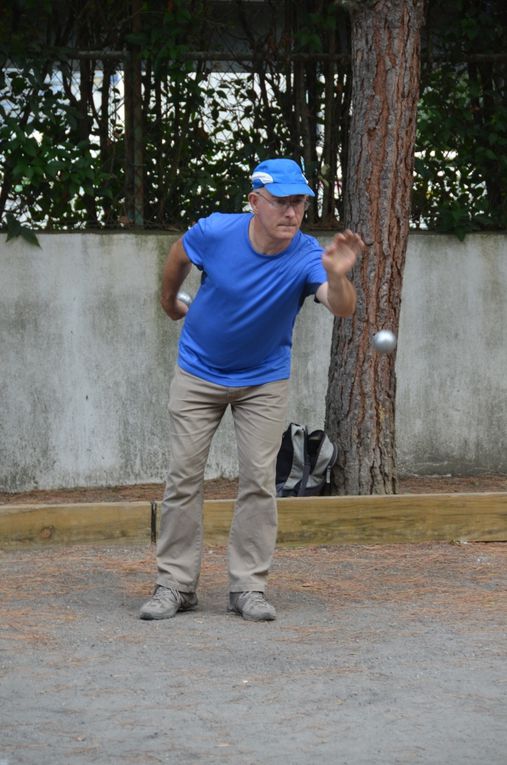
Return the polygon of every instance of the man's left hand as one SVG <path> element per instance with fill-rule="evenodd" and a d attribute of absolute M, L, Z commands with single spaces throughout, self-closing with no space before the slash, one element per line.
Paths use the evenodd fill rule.
<path fill-rule="evenodd" d="M 331 243 L 326 247 L 322 256 L 322 262 L 324 267 L 330 278 L 344 276 L 351 271 L 359 255 L 366 246 L 359 235 L 348 229 L 336 235 L 335 235 Z"/>

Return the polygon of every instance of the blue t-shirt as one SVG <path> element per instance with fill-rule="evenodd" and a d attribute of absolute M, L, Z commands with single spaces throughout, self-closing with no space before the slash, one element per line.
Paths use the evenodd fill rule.
<path fill-rule="evenodd" d="M 220 385 L 234 387 L 255 385 L 290 378 L 292 335 L 296 317 L 306 297 L 314 293 L 328 278 L 321 262 L 323 247 L 312 237 L 298 232 L 287 249 L 275 255 L 264 255 L 255 251 L 249 241 L 248 230 L 252 215 L 248 213 L 232 214 L 215 213 L 200 220 L 182 237 L 187 257 L 202 271 L 201 285 L 188 311 L 180 337 L 178 363 L 182 369 L 198 377 Z"/>

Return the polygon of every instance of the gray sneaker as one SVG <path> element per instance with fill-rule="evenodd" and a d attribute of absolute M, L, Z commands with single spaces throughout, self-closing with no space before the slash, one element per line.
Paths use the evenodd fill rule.
<path fill-rule="evenodd" d="M 245 620 L 260 621 L 268 621 L 276 619 L 276 609 L 266 600 L 263 592 L 255 591 L 246 591 L 244 592 L 233 592 L 229 593 L 229 604 L 228 611 L 234 612 L 240 614 Z"/>
<path fill-rule="evenodd" d="M 185 611 L 190 610 L 196 607 L 199 602 L 195 593 L 188 593 L 179 591 L 173 588 L 157 585 L 153 595 L 150 600 L 143 605 L 140 611 L 140 618 L 147 620 L 165 619 L 174 617 L 178 611 Z"/>

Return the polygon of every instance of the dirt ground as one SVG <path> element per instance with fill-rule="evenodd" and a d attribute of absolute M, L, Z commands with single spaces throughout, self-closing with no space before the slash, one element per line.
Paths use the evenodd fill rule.
<path fill-rule="evenodd" d="M 278 612 L 277 622 L 255 624 L 226 613 L 226 551 L 205 547 L 197 610 L 163 622 L 141 622 L 137 610 L 151 591 L 155 567 L 154 552 L 149 543 L 129 546 L 93 545 L 57 546 L 0 552 L 2 613 L 0 625 L 0 765 L 149 765 L 153 763 L 222 765 L 440 765 L 505 765 L 507 744 L 506 619 L 506 545 L 497 543 L 303 547 L 276 551 L 268 593 Z"/>
<path fill-rule="evenodd" d="M 48 490 L 38 490 L 15 493 L 0 492 L 0 504 L 50 504 L 63 503 L 160 500 L 163 494 L 163 484 L 151 483 L 126 486 Z M 484 474 L 475 476 L 412 476 L 399 479 L 399 493 L 419 493 L 490 492 L 507 492 L 507 475 L 491 474 Z M 236 496 L 237 481 L 225 479 L 205 480 L 204 493 L 206 499 L 232 498 Z"/>
<path fill-rule="evenodd" d="M 152 591 L 155 573 L 155 550 L 149 542 L 55 545 L 0 550 L 0 765 L 195 765 L 424 765 L 505 765 L 507 746 L 507 543 L 306 546 L 276 551 L 267 594 L 279 612 L 276 622 L 255 624 L 226 612 L 227 558 L 225 547 L 204 545 L 198 609 L 167 621 L 145 622 L 138 619 L 139 607 Z M 34 503 L 160 500 L 161 484 L 142 486 L 0 495 L 0 503 Z M 415 478 L 402 481 L 401 492 L 507 491 L 507 475 L 475 478 Z M 235 496 L 236 482 L 214 480 L 205 484 L 208 499 Z"/>

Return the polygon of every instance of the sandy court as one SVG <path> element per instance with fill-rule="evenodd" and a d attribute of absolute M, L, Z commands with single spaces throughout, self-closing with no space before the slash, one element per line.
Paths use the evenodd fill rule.
<path fill-rule="evenodd" d="M 366 765 L 422 763 L 426 765 L 504 765 L 507 746 L 507 652 L 506 545 L 499 543 L 302 547 L 277 551 L 268 592 L 279 613 L 276 623 L 253 624 L 225 612 L 227 586 L 225 548 L 205 549 L 198 610 L 165 622 L 141 622 L 137 617 L 139 607 L 152 588 L 155 555 L 149 545 L 72 545 L 1 552 L 2 618 L 1 622 L 0 765 L 67 765 L 151 763 L 257 765 L 261 763 Z"/>

